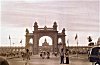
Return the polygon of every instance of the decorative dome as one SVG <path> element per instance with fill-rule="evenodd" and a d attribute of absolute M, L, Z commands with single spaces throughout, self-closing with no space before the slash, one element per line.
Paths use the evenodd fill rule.
<path fill-rule="evenodd" d="M 49 44 L 47 42 L 46 37 L 45 40 L 43 44 L 41 45 L 44 46 L 49 46 Z"/>

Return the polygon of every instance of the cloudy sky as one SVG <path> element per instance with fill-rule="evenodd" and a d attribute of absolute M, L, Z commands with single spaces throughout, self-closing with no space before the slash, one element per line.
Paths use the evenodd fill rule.
<path fill-rule="evenodd" d="M 54 22 L 56 21 L 58 25 L 58 30 L 60 33 L 62 29 L 65 28 L 66 30 L 66 42 L 68 38 L 69 40 L 70 46 L 75 45 L 76 45 L 75 36 L 77 32 L 78 35 L 79 45 L 84 46 L 84 45 L 88 45 L 87 37 L 90 35 L 93 39 L 94 42 L 96 42 L 98 38 L 99 37 L 100 37 L 100 30 L 99 24 L 100 26 L 99 15 L 99 0 L 41 0 L 43 1 L 39 0 L 1 0 L 1 12 L 0 31 L 0 40 L 1 46 L 9 46 L 10 41 L 9 40 L 9 34 L 11 37 L 12 43 L 15 43 L 16 46 L 20 46 L 22 44 L 18 43 L 21 41 L 19 40 L 23 40 L 23 47 L 25 43 L 25 29 L 28 28 L 31 33 L 34 30 L 33 27 L 34 22 L 37 21 L 39 26 L 40 27 L 44 27 L 46 25 L 48 27 L 52 27 Z M 49 40 L 47 41 L 51 43 L 51 41 Z"/>

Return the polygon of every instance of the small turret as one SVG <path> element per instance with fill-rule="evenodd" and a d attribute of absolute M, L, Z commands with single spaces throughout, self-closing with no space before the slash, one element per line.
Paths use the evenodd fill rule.
<path fill-rule="evenodd" d="M 53 29 L 57 31 L 57 24 L 58 23 L 54 22 L 53 27 Z"/>
<path fill-rule="evenodd" d="M 26 34 L 30 33 L 29 32 L 29 31 L 26 27 Z"/>
<path fill-rule="evenodd" d="M 45 37 L 45 42 L 47 42 L 46 38 Z"/>
<path fill-rule="evenodd" d="M 45 25 L 44 30 L 47 30 L 47 27 Z"/>
<path fill-rule="evenodd" d="M 34 31 L 38 30 L 38 26 L 36 21 L 34 24 Z"/>
<path fill-rule="evenodd" d="M 65 34 L 65 28 L 63 28 L 62 33 Z"/>
<path fill-rule="evenodd" d="M 42 46 L 49 46 L 49 42 L 48 44 L 46 39 L 45 37 L 44 44 L 43 42 Z"/>

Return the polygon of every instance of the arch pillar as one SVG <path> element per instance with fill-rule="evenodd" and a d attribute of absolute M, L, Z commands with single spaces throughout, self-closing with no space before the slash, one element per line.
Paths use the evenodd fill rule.
<path fill-rule="evenodd" d="M 53 52 L 58 52 L 58 39 L 56 35 L 55 35 L 53 39 Z"/>
<path fill-rule="evenodd" d="M 38 44 L 39 44 L 37 35 L 35 33 L 33 41 L 33 54 L 38 54 L 38 50 L 39 52 L 38 47 L 39 49 Z"/>

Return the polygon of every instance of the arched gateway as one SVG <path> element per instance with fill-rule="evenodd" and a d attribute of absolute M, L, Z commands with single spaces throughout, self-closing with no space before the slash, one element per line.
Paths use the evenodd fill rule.
<path fill-rule="evenodd" d="M 29 33 L 29 31 L 30 30 L 26 29 L 26 36 L 25 34 L 26 40 L 26 46 L 29 45 L 29 40 L 32 39 L 33 39 L 33 46 L 32 44 L 33 50 L 33 54 L 38 54 L 39 50 L 39 39 L 43 36 L 47 36 L 51 37 L 52 41 L 52 47 L 53 45 L 52 49 L 53 47 L 53 52 L 58 52 L 58 38 L 61 38 L 62 42 L 62 46 L 64 49 L 65 45 L 65 35 L 66 37 L 65 33 L 65 29 L 64 27 L 61 33 L 58 33 L 57 28 L 57 23 L 55 22 L 54 21 L 53 28 L 47 28 L 46 26 L 43 28 L 38 28 L 38 25 L 36 21 L 34 24 L 34 29 L 33 33 Z"/>

